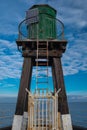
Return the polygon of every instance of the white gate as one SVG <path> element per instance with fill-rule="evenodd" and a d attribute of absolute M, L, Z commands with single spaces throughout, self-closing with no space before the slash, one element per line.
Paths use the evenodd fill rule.
<path fill-rule="evenodd" d="M 40 90 L 38 91 L 37 89 L 37 93 L 36 93 L 32 95 L 29 91 L 28 94 L 29 92 L 28 108 L 28 129 L 26 130 L 58 130 L 58 92 L 53 95 L 52 93 L 49 93 L 45 91 L 40 92 Z"/>

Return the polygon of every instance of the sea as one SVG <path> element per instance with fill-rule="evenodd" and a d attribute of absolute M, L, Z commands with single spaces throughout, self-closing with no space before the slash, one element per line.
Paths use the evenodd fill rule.
<path fill-rule="evenodd" d="M 14 115 L 16 106 L 17 99 L 15 98 L 7 98 L 3 97 L 5 98 L 0 98 L 0 128 L 6 127 L 12 125 Z M 87 102 L 68 102 L 70 114 L 71 114 L 72 121 L 73 125 L 79 126 L 87 128 Z"/>

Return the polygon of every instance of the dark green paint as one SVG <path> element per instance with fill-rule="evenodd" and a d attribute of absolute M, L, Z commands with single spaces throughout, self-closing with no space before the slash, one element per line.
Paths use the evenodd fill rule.
<path fill-rule="evenodd" d="M 35 38 L 42 39 L 55 39 L 56 37 L 56 19 L 55 21 L 56 17 L 56 10 L 51 7 L 47 5 L 40 5 L 42 6 L 38 5 L 36 5 L 31 8 L 29 9 L 31 10 L 37 8 L 38 8 L 39 13 L 38 18 L 39 16 L 39 21 L 35 23 L 31 23 L 31 24 L 27 26 L 28 32 L 29 36 L 28 34 L 28 38 L 33 39 L 37 39 Z"/>

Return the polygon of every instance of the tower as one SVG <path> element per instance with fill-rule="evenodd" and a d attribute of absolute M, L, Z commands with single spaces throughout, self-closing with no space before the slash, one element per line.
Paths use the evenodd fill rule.
<path fill-rule="evenodd" d="M 26 13 L 26 19 L 22 21 L 19 25 L 19 37 L 17 41 L 16 41 L 18 48 L 19 52 L 20 50 L 24 59 L 22 73 L 20 82 L 20 86 L 19 91 L 17 103 L 16 110 L 13 123 L 13 127 L 12 130 L 18 129 L 19 130 L 24 129 L 22 126 L 24 113 L 27 113 L 28 109 L 28 102 L 32 102 L 30 101 L 34 99 L 29 95 L 29 101 L 28 98 L 28 94 L 25 90 L 27 87 L 27 90 L 30 94 L 30 86 L 33 66 L 36 66 L 36 84 L 35 91 L 34 91 L 36 95 L 40 95 L 40 92 L 46 96 L 42 103 L 41 100 L 43 97 L 43 95 L 40 99 L 38 96 L 39 104 L 43 103 L 39 106 L 37 104 L 37 109 L 42 106 L 44 106 L 43 104 L 44 103 L 46 107 L 46 103 L 48 104 L 48 100 L 50 94 L 51 106 L 52 106 L 54 102 L 56 102 L 58 97 L 58 99 L 57 106 L 53 108 L 52 107 L 52 112 L 54 108 L 56 109 L 55 112 L 59 112 L 62 116 L 63 127 L 66 125 L 69 129 L 70 130 L 72 129 L 71 125 L 71 121 L 68 108 L 67 99 L 64 82 L 63 75 L 61 60 L 62 54 L 65 52 L 66 48 L 67 42 L 64 38 L 64 26 L 62 22 L 60 20 L 56 19 L 56 10 L 51 7 L 48 5 L 33 5 Z M 49 91 L 48 83 L 49 85 L 49 65 L 52 69 L 52 73 L 54 85 L 54 94 L 55 96 L 60 88 L 61 90 L 56 99 L 54 95 L 55 100 L 51 99 L 53 98 L 53 94 L 51 92 L 47 92 Z M 46 114 L 46 118 L 44 125 L 45 126 L 46 126 L 48 130 L 55 129 L 57 130 L 56 125 L 54 126 L 56 127 L 50 125 L 46 120 L 48 120 L 48 113 L 47 116 L 46 113 L 48 112 L 47 108 L 51 112 L 50 106 L 49 108 L 47 104 L 47 107 L 46 112 L 45 114 L 43 114 L 43 109 L 42 112 L 42 118 Z M 40 68 L 44 66 L 45 67 L 44 71 L 45 75 L 41 81 L 41 75 L 39 75 L 41 70 Z M 37 125 L 37 121 L 35 116 L 36 124 L 35 122 L 34 126 L 41 128 L 43 126 L 43 122 L 41 120 L 42 124 L 41 126 L 40 121 Z M 50 119 L 50 122 L 56 124 L 54 123 L 57 119 L 54 120 Z M 39 118 L 38 119 L 44 120 L 40 117 L 40 114 L 36 116 Z M 65 120 L 69 121 L 67 122 L 69 123 L 64 124 Z M 56 115 L 52 117 L 56 118 Z M 33 95 L 32 93 L 31 91 L 31 95 Z M 63 129 L 66 130 L 66 128 Z M 36 97 L 35 100 L 36 102 Z M 15 125 L 16 122 L 16 127 Z M 32 127 L 33 130 L 33 125 Z M 49 128 L 48 127 L 49 124 Z"/>

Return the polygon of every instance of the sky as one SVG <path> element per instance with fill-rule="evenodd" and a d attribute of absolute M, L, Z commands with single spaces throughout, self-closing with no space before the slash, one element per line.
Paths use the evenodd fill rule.
<path fill-rule="evenodd" d="M 74 0 L 66 0 L 68 1 L 62 0 L 1 0 L 0 5 L 0 97 L 17 97 L 19 87 L 22 68 L 23 61 L 23 57 L 22 57 L 20 52 L 17 49 L 16 42 L 15 42 L 18 37 L 18 26 L 21 21 L 25 18 L 26 10 L 35 4 L 48 4 L 57 10 L 57 18 L 61 20 L 64 24 L 65 28 L 65 36 L 68 42 L 66 52 L 63 54 L 62 61 L 63 70 L 66 89 L 67 95 L 73 100 L 77 99 L 86 100 L 87 98 L 87 0 L 75 0 L 75 2 L 72 1 Z M 33 71 L 33 75 L 32 82 L 33 80 L 33 85 L 35 85 L 35 68 Z M 52 84 L 51 69 L 49 69 L 50 77 L 49 76 L 50 85 Z"/>

